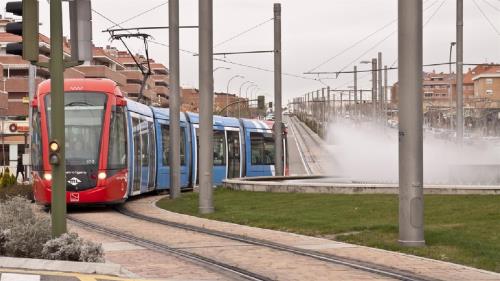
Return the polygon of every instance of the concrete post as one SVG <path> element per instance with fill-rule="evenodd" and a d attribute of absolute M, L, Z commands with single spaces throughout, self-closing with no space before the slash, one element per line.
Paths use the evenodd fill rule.
<path fill-rule="evenodd" d="M 422 42 L 423 0 L 399 0 L 398 11 L 398 41 L 399 63 L 398 75 L 400 86 L 399 111 L 399 242 L 405 246 L 425 246 L 424 238 L 423 203 L 423 142 L 422 121 L 423 117 L 422 100 L 422 68 L 423 46 Z"/>
<path fill-rule="evenodd" d="M 200 143 L 199 156 L 199 181 L 200 185 L 199 204 L 199 212 L 203 214 L 214 213 L 213 196 L 213 135 L 213 97 L 214 93 L 213 76 L 213 0 L 199 0 L 199 65 L 200 111 L 200 134 L 199 139 Z"/>
<path fill-rule="evenodd" d="M 387 118 L 388 100 L 387 102 L 388 83 L 388 67 L 386 66 L 384 66 L 384 84 L 383 101 L 382 114 L 384 123 L 386 123 Z"/>
<path fill-rule="evenodd" d="M 181 194 L 180 183 L 180 144 L 181 140 L 180 131 L 180 75 L 179 52 L 179 0 L 169 0 L 169 69 L 170 93 L 169 105 L 170 111 L 170 125 L 169 129 L 170 139 L 169 147 L 170 153 L 169 157 L 170 169 L 170 198 L 173 199 L 179 198 Z"/>

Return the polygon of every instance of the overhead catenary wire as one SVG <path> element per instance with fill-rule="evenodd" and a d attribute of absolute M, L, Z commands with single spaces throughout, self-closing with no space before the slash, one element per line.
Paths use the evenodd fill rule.
<path fill-rule="evenodd" d="M 165 2 L 160 4 L 159 4 L 138 14 L 126 19 L 119 23 L 115 23 L 114 25 L 107 28 L 108 29 L 110 29 L 121 25 L 139 17 L 152 11 L 158 8 L 168 4 L 168 1 Z"/>
<path fill-rule="evenodd" d="M 213 46 L 216 48 L 233 40 L 261 26 L 275 19 L 273 18 L 266 20 L 239 33 Z"/>
<path fill-rule="evenodd" d="M 225 59 L 218 58 L 214 58 L 215 61 L 218 61 L 233 65 L 266 72 L 274 73 L 274 70 L 268 69 L 262 67 L 254 66 L 246 64 L 236 62 Z M 323 82 L 318 79 L 313 78 L 300 75 L 296 74 L 286 73 L 281 73 L 285 76 L 303 79 L 306 80 L 315 81 L 324 84 Z M 149 39 L 147 42 L 161 46 L 165 47 L 169 47 L 169 45 L 164 43 Z M 94 12 L 111 23 L 116 24 L 116 22 L 115 22 L 94 9 L 91 10 Z M 180 51 L 186 54 L 193 55 L 197 55 L 198 53 L 196 52 L 184 49 L 180 49 Z M 118 25 L 116 26 L 120 27 L 122 26 Z"/>
<path fill-rule="evenodd" d="M 478 4 L 476 1 L 477 0 L 472 0 L 477 9 L 479 10 L 482 15 L 486 20 L 495 32 L 496 34 L 500 36 L 500 32 L 483 10 Z"/>
<path fill-rule="evenodd" d="M 341 51 L 309 70 L 306 72 L 311 72 L 326 64 L 330 62 L 336 58 L 342 55 L 353 48 L 377 34 L 383 30 L 384 30 L 398 21 L 397 17 L 373 32 L 367 35 Z M 435 0 L 432 4 L 428 6 L 425 10 L 429 9 L 439 2 L 439 0 Z M 430 0 L 425 0 L 424 3 L 429 1 Z"/>
<path fill-rule="evenodd" d="M 483 2 L 484 2 L 492 8 L 498 12 L 500 12 L 500 9 L 492 4 L 488 1 L 487 0 L 483 0 Z"/>

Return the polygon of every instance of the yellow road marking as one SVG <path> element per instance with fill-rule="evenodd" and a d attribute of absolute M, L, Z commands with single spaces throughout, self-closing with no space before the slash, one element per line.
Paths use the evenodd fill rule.
<path fill-rule="evenodd" d="M 64 272 L 50 271 L 38 271 L 30 270 L 14 269 L 0 268 L 0 273 L 22 273 L 29 274 L 46 275 L 51 276 L 72 277 L 76 278 L 82 281 L 95 281 L 98 279 L 102 279 L 114 281 L 151 281 L 151 279 L 147 279 L 123 278 L 114 276 L 100 275 L 85 274 L 77 273 Z"/>

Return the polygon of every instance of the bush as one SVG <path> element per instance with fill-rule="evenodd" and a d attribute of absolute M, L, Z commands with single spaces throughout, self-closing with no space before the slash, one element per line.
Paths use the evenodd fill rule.
<path fill-rule="evenodd" d="M 79 237 L 77 233 L 66 233 L 59 237 L 46 242 L 43 247 L 42 254 L 43 258 L 51 260 L 66 260 L 88 262 L 104 262 L 102 246 L 89 241 L 85 241 Z"/>
<path fill-rule="evenodd" d="M 5 250 L 5 254 L 9 256 L 33 258 L 40 258 L 43 245 L 46 241 L 50 239 L 51 235 L 50 223 L 48 218 L 37 216 L 33 210 L 30 203 L 27 199 L 19 197 L 14 197 L 0 204 L 0 231 L 8 232 L 7 238 L 4 244 Z"/>
<path fill-rule="evenodd" d="M 58 238 L 51 240 L 51 227 L 49 219 L 46 216 L 38 215 L 34 212 L 31 204 L 27 199 L 20 197 L 14 197 L 2 202 L 0 200 L 0 255 L 16 257 L 35 258 L 44 258 L 54 260 L 85 261 L 86 262 L 104 262 L 103 254 L 103 250 L 100 244 L 96 244 L 78 237 L 76 233 L 65 234 Z"/>
<path fill-rule="evenodd" d="M 12 197 L 22 197 L 27 199 L 31 201 L 34 200 L 33 189 L 31 185 L 13 185 L 5 187 L 0 187 L 0 202 L 8 199 Z"/>
<path fill-rule="evenodd" d="M 8 186 L 15 185 L 17 182 L 17 180 L 14 175 L 10 173 L 10 170 L 7 166 L 5 169 L 2 174 L 1 172 L 0 182 L 0 186 L 4 188 Z"/>

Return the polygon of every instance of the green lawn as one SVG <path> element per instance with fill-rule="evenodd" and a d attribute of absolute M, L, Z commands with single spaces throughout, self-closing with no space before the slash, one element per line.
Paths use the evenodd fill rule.
<path fill-rule="evenodd" d="M 264 228 L 286 231 L 328 238 L 347 242 L 403 252 L 462 264 L 493 271 L 500 272 L 500 196 L 465 196 L 425 195 L 425 236 L 427 247 L 421 248 L 404 248 L 397 245 L 398 229 L 398 197 L 394 195 L 355 195 L 291 194 L 235 191 L 219 188 L 214 193 L 216 212 L 210 215 L 202 216 L 197 213 L 198 193 L 184 193 L 179 200 L 162 199 L 157 206 L 176 212 Z"/>

